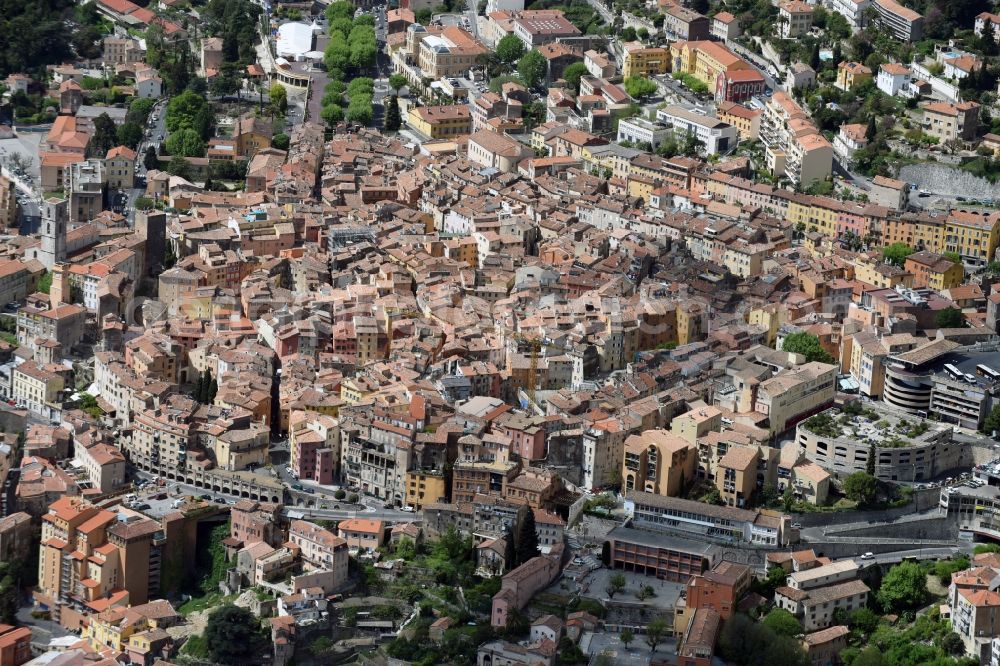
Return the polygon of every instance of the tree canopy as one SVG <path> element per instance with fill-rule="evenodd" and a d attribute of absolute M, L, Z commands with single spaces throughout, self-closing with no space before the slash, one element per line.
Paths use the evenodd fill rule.
<path fill-rule="evenodd" d="M 563 78 L 567 83 L 575 92 L 579 92 L 580 84 L 582 77 L 588 75 L 589 71 L 583 62 L 575 62 L 566 67 L 563 72 Z"/>
<path fill-rule="evenodd" d="M 657 85 L 649 78 L 642 76 L 632 76 L 624 80 L 624 86 L 627 93 L 634 99 L 641 99 L 657 92 Z"/>
<path fill-rule="evenodd" d="M 959 328 L 963 326 L 964 322 L 964 315 L 960 309 L 950 306 L 937 312 L 935 316 L 935 323 L 938 328 Z"/>
<path fill-rule="evenodd" d="M 813 362 L 832 363 L 836 361 L 821 345 L 818 337 L 814 335 L 804 332 L 789 333 L 782 342 L 782 350 L 789 352 L 801 354 L 806 357 L 807 362 Z"/>
<path fill-rule="evenodd" d="M 903 562 L 891 568 L 884 578 L 876 596 L 877 600 L 885 612 L 896 612 L 920 607 L 927 600 L 929 595 L 926 585 L 926 575 L 917 563 L 911 562 Z"/>
<path fill-rule="evenodd" d="M 518 62 L 525 53 L 525 49 L 524 44 L 519 37 L 511 33 L 501 38 L 497 44 L 495 51 L 497 56 L 501 63 L 511 66 Z"/>
<path fill-rule="evenodd" d="M 547 70 L 547 62 L 544 56 L 538 51 L 533 49 L 524 54 L 518 63 L 518 72 L 525 83 L 529 88 L 533 88 L 537 86 L 544 80 Z"/>
<path fill-rule="evenodd" d="M 915 251 L 907 243 L 898 242 L 885 247 L 883 250 L 883 257 L 887 263 L 902 267 L 907 257 Z"/>
<path fill-rule="evenodd" d="M 213 610 L 209 616 L 204 635 L 212 661 L 221 664 L 240 664 L 252 661 L 259 657 L 268 642 L 261 631 L 259 622 L 250 611 L 227 603 Z"/>
<path fill-rule="evenodd" d="M 786 610 L 780 608 L 776 608 L 769 612 L 763 619 L 763 624 L 770 629 L 777 635 L 782 636 L 795 637 L 803 632 L 802 625 L 796 617 Z"/>
<path fill-rule="evenodd" d="M 875 500 L 877 488 L 877 481 L 875 477 L 865 472 L 855 472 L 847 477 L 844 481 L 843 485 L 844 491 L 848 498 L 863 504 L 869 504 Z"/>

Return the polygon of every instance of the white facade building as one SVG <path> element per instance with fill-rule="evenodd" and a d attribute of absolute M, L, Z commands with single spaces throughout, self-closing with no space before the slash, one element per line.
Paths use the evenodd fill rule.
<path fill-rule="evenodd" d="M 706 154 L 710 155 L 728 151 L 736 145 L 738 140 L 738 130 L 733 126 L 726 123 L 715 117 L 698 114 L 678 106 L 671 106 L 657 110 L 657 121 L 672 128 L 681 138 L 692 132 L 703 145 Z"/>

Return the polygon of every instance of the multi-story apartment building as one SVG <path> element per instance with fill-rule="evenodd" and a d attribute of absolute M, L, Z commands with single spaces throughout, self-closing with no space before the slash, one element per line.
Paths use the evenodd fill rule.
<path fill-rule="evenodd" d="M 779 91 L 774 94 L 765 107 L 761 122 L 760 137 L 766 147 L 766 157 L 769 170 L 776 176 L 784 176 L 796 185 L 807 186 L 816 181 L 830 177 L 832 171 L 833 147 L 818 131 L 806 112 L 785 93 Z"/>
<path fill-rule="evenodd" d="M 778 18 L 779 24 L 779 33 L 782 39 L 792 39 L 808 33 L 812 26 L 813 14 L 813 6 L 801 0 L 787 0 L 778 4 L 779 12 Z"/>
<path fill-rule="evenodd" d="M 916 42 L 922 39 L 924 23 L 924 17 L 916 11 L 902 5 L 894 0 L 872 0 L 871 8 L 876 12 L 874 20 L 889 29 L 898 40 L 909 42 Z"/>
<path fill-rule="evenodd" d="M 840 129 L 834 140 L 833 147 L 834 151 L 838 157 L 849 165 L 853 159 L 856 152 L 864 148 L 868 145 L 867 132 L 867 125 L 863 124 L 843 124 Z"/>
<path fill-rule="evenodd" d="M 68 370 L 63 366 L 56 364 L 43 365 L 33 361 L 26 361 L 13 368 L 11 375 L 11 394 L 14 399 L 26 406 L 29 411 L 44 418 L 52 418 L 58 415 L 62 407 L 62 393 L 65 387 L 65 374 Z"/>
<path fill-rule="evenodd" d="M 927 251 L 922 251 L 908 255 L 904 264 L 904 269 L 913 275 L 913 286 L 917 288 L 926 287 L 939 291 L 959 286 L 964 280 L 965 272 L 961 261 L 953 261 L 941 254 Z"/>
<path fill-rule="evenodd" d="M 453 466 L 452 477 L 452 501 L 456 503 L 471 503 L 477 495 L 503 497 L 507 496 L 507 486 L 517 476 L 518 466 L 515 462 L 501 461 L 456 461 Z"/>
<path fill-rule="evenodd" d="M 194 415 L 198 408 L 198 403 L 186 396 L 172 395 L 156 406 L 146 408 L 136 412 L 133 422 L 133 430 L 131 440 L 126 440 L 125 449 L 132 463 L 144 471 L 163 472 L 168 470 L 173 474 L 187 467 L 188 449 L 197 442 L 197 433 Z"/>
<path fill-rule="evenodd" d="M 433 139 L 456 137 L 460 135 L 466 135 L 472 132 L 472 116 L 468 105 L 458 104 L 454 105 L 420 106 L 411 108 L 408 113 L 408 124 L 415 130 L 423 135 Z"/>
<path fill-rule="evenodd" d="M 710 20 L 706 17 L 697 12 L 677 4 L 669 4 L 663 12 L 664 20 L 662 30 L 669 39 L 680 40 L 706 40 L 710 38 Z"/>
<path fill-rule="evenodd" d="M 104 168 L 106 175 L 108 188 L 112 191 L 132 189 L 134 184 L 134 177 L 136 158 L 136 152 L 125 146 L 117 146 L 107 153 L 104 163 Z"/>
<path fill-rule="evenodd" d="M 301 520 L 292 520 L 289 529 L 288 541 L 300 549 L 302 559 L 308 569 L 333 571 L 334 577 L 333 587 L 338 587 L 346 582 L 348 578 L 349 545 L 347 540 L 310 522 Z"/>
<path fill-rule="evenodd" d="M 992 642 L 994 637 L 1000 632 L 1000 593 L 995 589 L 958 589 L 954 596 L 954 604 L 951 609 L 951 623 L 953 631 L 959 635 L 963 642 L 966 653 L 979 657 Z"/>
<path fill-rule="evenodd" d="M 871 7 L 871 0 L 824 0 L 824 5 L 831 10 L 844 16 L 852 27 L 858 28 L 863 27 L 866 23 L 867 10 Z"/>
<path fill-rule="evenodd" d="M 61 617 L 63 609 L 72 605 L 74 599 L 91 600 L 121 587 L 117 572 L 117 549 L 106 547 L 106 529 L 115 521 L 115 514 L 97 507 L 79 498 L 65 497 L 56 501 L 42 517 L 42 531 L 39 552 L 38 589 L 34 600 L 39 607 L 49 610 L 54 620 L 69 624 L 73 620 Z M 79 549 L 84 555 L 84 559 L 76 559 L 69 555 Z M 92 556 L 98 561 L 91 563 L 86 558 Z M 104 567 L 110 561 L 112 566 Z"/>
<path fill-rule="evenodd" d="M 486 52 L 486 48 L 467 32 L 456 26 L 450 26 L 436 33 L 431 33 L 416 23 L 408 28 L 408 35 L 418 43 L 412 52 L 416 54 L 417 65 L 425 78 L 436 79 L 460 76 L 476 65 L 478 57 Z"/>
<path fill-rule="evenodd" d="M 4 666 L 20 666 L 32 659 L 32 647 L 31 643 L 32 635 L 31 629 L 27 627 L 15 627 L 0 623 L 0 663 Z"/>
<path fill-rule="evenodd" d="M 642 433 L 630 436 L 625 441 L 621 476 L 626 490 L 639 490 L 650 493 L 674 496 L 681 494 L 687 484 L 695 478 L 697 467 L 697 449 L 692 443 L 667 430 L 648 430 Z"/>
<path fill-rule="evenodd" d="M 54 341 L 67 351 L 80 341 L 83 335 L 87 309 L 81 306 L 73 304 L 54 304 L 50 308 L 47 299 L 30 300 L 19 309 L 17 315 L 17 336 L 19 345 L 32 349 L 37 349 L 38 345 L 46 341 Z"/>
<path fill-rule="evenodd" d="M 696 113 L 675 105 L 671 105 L 657 110 L 657 120 L 665 126 L 671 128 L 676 136 L 683 137 L 694 135 L 703 146 L 705 154 L 712 155 L 729 151 L 738 141 L 738 130 L 719 118 Z"/>
<path fill-rule="evenodd" d="M 725 74 L 740 70 L 753 70 L 752 66 L 726 47 L 716 42 L 708 41 L 691 41 L 687 42 L 675 42 L 670 48 L 671 72 L 685 72 L 692 75 L 706 85 L 711 92 L 717 90 L 717 78 Z"/>
<path fill-rule="evenodd" d="M 870 590 L 861 580 L 851 580 L 844 582 L 805 590 L 801 590 L 785 586 L 778 588 L 775 593 L 775 604 L 799 618 L 805 631 L 812 632 L 829 626 L 835 622 L 834 615 L 837 611 L 849 612 L 865 607 Z"/>
<path fill-rule="evenodd" d="M 739 19 L 731 13 L 727 11 L 720 11 L 712 18 L 711 33 L 712 37 L 721 41 L 725 42 L 740 36 L 742 32 Z"/>
<path fill-rule="evenodd" d="M 63 187 L 68 203 L 69 220 L 72 225 L 81 224 L 93 220 L 104 208 L 104 196 L 107 183 L 107 173 L 104 160 L 94 159 L 73 164 L 65 171 Z"/>
<path fill-rule="evenodd" d="M 923 113 L 922 128 L 925 133 L 938 138 L 943 142 L 959 140 L 967 141 L 973 139 L 978 131 L 980 111 L 980 105 L 975 102 L 964 102 L 956 104 L 945 102 L 933 102 L 922 105 Z"/>
<path fill-rule="evenodd" d="M 720 120 L 736 128 L 740 139 L 747 140 L 753 140 L 758 139 L 762 112 L 758 109 L 752 109 L 734 102 L 722 101 L 717 104 L 716 111 Z"/>
<path fill-rule="evenodd" d="M 230 537 L 245 546 L 257 542 L 262 542 L 276 548 L 283 540 L 279 520 L 280 505 L 265 503 L 250 500 L 241 500 L 232 506 L 230 513 Z"/>
<path fill-rule="evenodd" d="M 624 56 L 622 63 L 623 78 L 628 78 L 636 76 L 650 76 L 667 73 L 671 70 L 669 49 L 658 47 L 646 47 L 640 42 L 630 42 L 623 45 Z"/>
<path fill-rule="evenodd" d="M 339 424 L 337 420 L 327 415 L 297 410 L 291 412 L 290 419 L 289 438 L 291 467 L 298 478 L 311 480 L 321 484 L 329 484 L 340 475 L 341 454 Z"/>
<path fill-rule="evenodd" d="M 18 218 L 18 203 L 16 193 L 16 186 L 12 180 L 0 174 L 0 228 L 4 228 L 15 226 Z"/>
<path fill-rule="evenodd" d="M 974 31 L 978 37 L 982 37 L 986 30 L 988 24 L 992 32 L 993 36 L 996 41 L 1000 42 L 1000 14 L 995 14 L 988 12 L 982 12 L 975 18 Z"/>
<path fill-rule="evenodd" d="M 385 541 L 385 524 L 380 520 L 356 518 L 341 521 L 338 525 L 339 538 L 345 541 L 347 548 L 354 552 L 375 552 Z"/>
<path fill-rule="evenodd" d="M 80 462 L 89 477 L 92 487 L 102 494 L 108 494 L 124 486 L 126 481 L 126 459 L 119 450 L 107 444 L 99 443 L 89 447 L 77 445 L 75 449 L 76 460 Z"/>

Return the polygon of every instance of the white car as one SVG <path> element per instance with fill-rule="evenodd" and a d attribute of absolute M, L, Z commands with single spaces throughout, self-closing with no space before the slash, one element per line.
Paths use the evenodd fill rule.
<path fill-rule="evenodd" d="M 867 552 L 860 556 L 862 560 L 874 559 L 874 554 L 871 552 Z"/>

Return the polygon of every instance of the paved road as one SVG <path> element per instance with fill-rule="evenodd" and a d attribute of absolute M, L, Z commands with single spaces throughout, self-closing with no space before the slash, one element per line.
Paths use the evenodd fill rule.
<path fill-rule="evenodd" d="M 614 15 L 605 5 L 597 0 L 587 0 L 588 4 L 590 5 L 599 13 L 606 23 L 611 24 L 614 20 Z"/>

